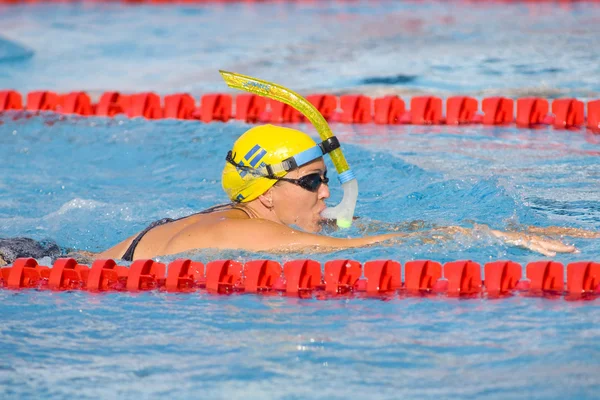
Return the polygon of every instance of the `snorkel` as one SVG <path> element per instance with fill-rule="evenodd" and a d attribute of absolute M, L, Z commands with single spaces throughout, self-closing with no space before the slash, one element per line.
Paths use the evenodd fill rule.
<path fill-rule="evenodd" d="M 221 75 L 229 87 L 245 91 L 276 100 L 286 104 L 301 112 L 311 123 L 315 128 L 323 141 L 335 138 L 326 120 L 316 108 L 307 100 L 295 92 L 280 85 L 243 75 L 220 70 Z M 343 154 L 341 148 L 337 148 L 328 153 L 339 175 L 339 179 L 344 193 L 342 200 L 337 206 L 326 208 L 321 214 L 323 218 L 335 219 L 339 228 L 349 228 L 352 224 L 355 207 L 358 195 L 358 183 Z"/>

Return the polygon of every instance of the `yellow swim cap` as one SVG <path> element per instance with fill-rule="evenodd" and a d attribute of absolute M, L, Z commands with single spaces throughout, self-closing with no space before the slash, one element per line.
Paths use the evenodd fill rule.
<path fill-rule="evenodd" d="M 251 128 L 238 138 L 234 145 L 230 156 L 235 164 L 246 167 L 246 169 L 236 167 L 232 162 L 228 161 L 223 169 L 222 178 L 222 187 L 232 201 L 241 202 L 249 202 L 264 193 L 275 184 L 277 180 L 264 177 L 270 174 L 277 177 L 283 177 L 291 168 L 282 167 L 267 171 L 267 167 L 276 166 L 301 153 L 311 156 L 296 160 L 299 164 L 289 165 L 296 168 L 319 157 L 324 153 L 312 138 L 303 132 L 294 129 L 267 124 Z"/>

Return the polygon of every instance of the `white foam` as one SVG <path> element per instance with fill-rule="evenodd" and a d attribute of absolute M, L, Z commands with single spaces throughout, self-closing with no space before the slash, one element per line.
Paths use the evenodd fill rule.
<path fill-rule="evenodd" d="M 75 198 L 62 205 L 59 210 L 54 213 L 49 214 L 47 217 L 54 215 L 63 215 L 69 213 L 70 211 L 78 209 L 91 210 L 95 209 L 99 207 L 107 206 L 107 204 L 94 200 L 90 200 L 78 198 Z"/>

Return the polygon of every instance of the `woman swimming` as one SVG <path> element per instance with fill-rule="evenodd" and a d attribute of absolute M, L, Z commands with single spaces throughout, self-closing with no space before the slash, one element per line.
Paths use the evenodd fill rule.
<path fill-rule="evenodd" d="M 325 201 L 330 195 L 326 168 L 323 158 L 325 151 L 317 152 L 319 156 L 295 165 L 291 169 L 274 174 L 271 167 L 290 160 L 319 146 L 310 136 L 297 130 L 273 125 L 264 125 L 251 128 L 238 139 L 226 158 L 226 163 L 222 173 L 222 185 L 232 203 L 219 206 L 176 220 L 166 219 L 156 221 L 144 230 L 96 256 L 98 258 L 110 258 L 132 260 L 174 254 L 195 249 L 209 248 L 257 251 L 321 251 L 361 247 L 408 236 L 408 233 L 393 233 L 353 238 L 337 238 L 318 234 L 326 220 L 320 215 L 326 207 Z M 489 233 L 509 243 L 548 255 L 553 255 L 557 252 L 572 252 L 577 249 L 557 241 L 519 232 L 503 232 L 490 229 Z M 471 234 L 471 230 L 459 227 L 436 228 L 430 233 L 456 233 Z"/>

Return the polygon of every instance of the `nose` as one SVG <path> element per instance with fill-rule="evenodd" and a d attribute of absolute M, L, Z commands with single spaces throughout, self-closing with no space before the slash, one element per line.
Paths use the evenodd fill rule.
<path fill-rule="evenodd" d="M 318 193 L 319 199 L 319 200 L 324 199 L 326 199 L 330 197 L 330 193 L 328 185 L 322 183 L 319 187 Z"/>

